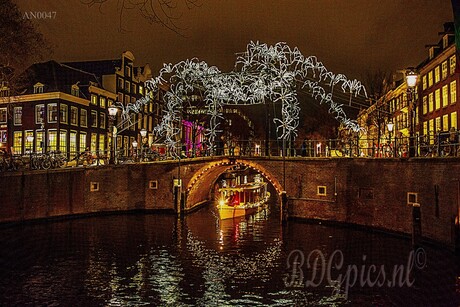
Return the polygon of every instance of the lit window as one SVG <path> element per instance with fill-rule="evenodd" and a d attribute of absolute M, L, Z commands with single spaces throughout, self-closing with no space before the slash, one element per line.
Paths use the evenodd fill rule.
<path fill-rule="evenodd" d="M 69 148 L 71 156 L 73 156 L 76 154 L 77 150 L 77 132 L 75 131 L 70 131 L 69 140 Z"/>
<path fill-rule="evenodd" d="M 60 104 L 60 123 L 68 124 L 68 106 L 64 104 Z"/>
<path fill-rule="evenodd" d="M 93 110 L 91 112 L 91 127 L 98 127 L 98 116 L 97 111 Z"/>
<path fill-rule="evenodd" d="M 428 122 L 424 121 L 426 122 L 423 122 L 423 134 L 426 135 L 428 134 Z"/>
<path fill-rule="evenodd" d="M 430 71 L 428 74 L 428 87 L 431 87 L 433 84 L 433 71 Z"/>
<path fill-rule="evenodd" d="M 101 154 L 104 154 L 105 150 L 105 136 L 104 134 L 100 134 L 99 137 L 99 150 Z"/>
<path fill-rule="evenodd" d="M 450 96 L 451 102 L 450 100 L 451 104 L 457 103 L 456 102 L 457 95 L 456 92 L 456 80 L 455 80 L 450 83 Z"/>
<path fill-rule="evenodd" d="M 7 108 L 0 108 L 0 124 L 6 124 L 7 122 Z"/>
<path fill-rule="evenodd" d="M 14 131 L 13 134 L 13 154 L 22 154 L 22 138 L 23 134 L 22 131 Z"/>
<path fill-rule="evenodd" d="M 447 61 L 444 61 L 442 64 L 442 79 L 443 79 L 447 78 L 448 72 L 448 66 Z"/>
<path fill-rule="evenodd" d="M 91 145 L 90 149 L 92 152 L 96 152 L 97 148 L 97 135 L 96 133 L 92 133 L 91 136 Z"/>
<path fill-rule="evenodd" d="M 432 112 L 434 110 L 433 105 L 433 93 L 430 93 L 428 97 L 429 97 L 428 102 L 428 112 Z"/>
<path fill-rule="evenodd" d="M 84 152 L 86 149 L 86 138 L 87 134 L 84 132 L 80 132 L 79 143 L 79 150 L 80 152 Z"/>
<path fill-rule="evenodd" d="M 451 115 L 451 127 L 454 127 L 456 130 L 458 126 L 457 123 L 457 112 L 455 111 L 456 112 L 452 112 Z"/>
<path fill-rule="evenodd" d="M 106 98 L 104 97 L 100 97 L 100 106 L 101 108 L 105 108 L 106 106 Z"/>
<path fill-rule="evenodd" d="M 444 107 L 448 106 L 449 103 L 448 98 L 448 86 L 446 85 L 442 87 L 442 106 Z"/>
<path fill-rule="evenodd" d="M 35 137 L 34 142 L 35 140 L 35 147 L 37 152 L 43 152 L 44 150 L 45 145 L 44 142 L 44 131 L 42 130 L 36 130 Z"/>
<path fill-rule="evenodd" d="M 143 95 L 143 87 L 141 86 L 139 86 L 139 94 Z"/>
<path fill-rule="evenodd" d="M 437 117 L 435 122 L 436 124 L 436 131 L 439 132 L 437 131 L 442 131 L 441 122 L 441 117 Z"/>
<path fill-rule="evenodd" d="M 54 103 L 52 104 L 48 104 L 48 122 L 51 123 L 56 123 L 57 121 L 58 114 L 57 105 L 58 104 Z"/>
<path fill-rule="evenodd" d="M 63 154 L 67 153 L 67 131 L 65 130 L 60 130 L 60 138 L 59 142 L 60 144 L 59 149 Z"/>
<path fill-rule="evenodd" d="M 28 152 L 32 152 L 33 150 L 33 141 L 29 141 L 29 137 L 34 137 L 34 132 L 31 130 L 27 130 L 29 131 L 25 131 L 24 139 L 25 147 L 25 151 Z"/>
<path fill-rule="evenodd" d="M 91 96 L 91 104 L 96 105 L 97 105 L 97 96 L 93 94 Z"/>
<path fill-rule="evenodd" d="M 430 139 L 430 144 L 433 144 L 434 142 L 434 137 L 433 139 L 434 133 L 434 121 L 435 120 L 431 119 L 429 121 L 429 130 L 428 134 L 431 136 Z"/>
<path fill-rule="evenodd" d="M 435 83 L 438 83 L 440 80 L 440 67 L 438 66 L 437 65 L 434 72 L 435 76 Z"/>
<path fill-rule="evenodd" d="M 428 108 L 427 103 L 427 96 L 423 96 L 423 114 L 426 114 L 427 112 L 427 106 Z"/>
<path fill-rule="evenodd" d="M 440 89 L 437 89 L 435 92 L 435 100 L 436 110 L 440 109 L 441 105 L 440 93 Z"/>
<path fill-rule="evenodd" d="M 7 131 L 3 130 L 0 130 L 0 143 L 6 143 L 7 141 Z"/>
<path fill-rule="evenodd" d="M 443 115 L 442 120 L 443 127 L 443 131 L 448 131 L 449 129 L 449 115 L 445 114 L 447 115 Z"/>
<path fill-rule="evenodd" d="M 450 74 L 454 74 L 456 69 L 456 55 L 454 55 L 450 57 Z"/>
<path fill-rule="evenodd" d="M 57 131 L 55 130 L 48 130 L 48 150 L 52 151 L 56 151 L 57 149 Z"/>

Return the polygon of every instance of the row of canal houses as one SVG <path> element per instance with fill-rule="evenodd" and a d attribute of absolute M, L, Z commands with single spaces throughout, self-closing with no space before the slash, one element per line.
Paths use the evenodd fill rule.
<path fill-rule="evenodd" d="M 161 93 L 147 93 L 143 82 L 151 77 L 151 71 L 148 64 L 142 67 L 134 67 L 134 56 L 131 51 L 122 52 L 121 59 L 109 60 L 60 63 L 53 60 L 30 66 L 23 75 L 24 87 L 18 95 L 11 95 L 7 84 L 0 84 L 0 150 L 18 155 L 34 152 L 62 151 L 69 158 L 88 149 L 92 152 L 106 152 L 111 141 L 110 125 L 114 124 L 118 129 L 116 144 L 119 151 L 127 153 L 132 147 L 133 141 L 152 143 L 153 134 L 149 133 L 142 141 L 139 133 L 143 128 L 150 132 L 159 121 L 162 110 Z M 122 122 L 120 111 L 115 119 L 109 117 L 108 108 L 116 102 L 125 104 L 134 102 L 144 95 L 151 95 L 150 103 L 138 114 L 132 114 L 131 120 Z"/>
<path fill-rule="evenodd" d="M 440 135 L 448 136 L 450 132 L 458 130 L 458 115 L 460 111 L 458 84 L 460 73 L 458 66 L 457 50 L 455 42 L 455 32 L 454 23 L 450 22 L 444 24 L 444 29 L 439 34 L 440 38 L 437 44 L 427 45 L 428 57 L 415 68 L 406 70 L 399 74 L 400 79 L 395 78 L 385 93 L 371 104 L 369 108 L 360 111 L 358 118 L 359 124 L 365 128 L 364 135 L 360 136 L 360 147 L 372 152 L 363 153 L 367 155 L 377 155 L 376 146 L 388 143 L 395 147 L 399 154 L 409 155 L 409 150 L 405 153 L 401 153 L 401 148 L 413 148 L 412 155 L 420 155 L 420 144 L 428 145 L 437 143 Z M 405 77 L 409 74 L 414 74 L 418 76 L 416 86 L 409 88 Z"/>

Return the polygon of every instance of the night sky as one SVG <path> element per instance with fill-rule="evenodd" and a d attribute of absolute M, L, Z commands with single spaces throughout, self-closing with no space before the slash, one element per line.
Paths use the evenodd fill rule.
<path fill-rule="evenodd" d="M 117 9 L 118 0 L 108 0 L 101 6 L 96 5 L 89 7 L 83 3 L 91 0 L 29 0 L 25 1 L 15 0 L 23 12 L 55 12 L 55 19 L 35 20 L 42 32 L 51 44 L 54 51 L 49 57 L 62 62 L 69 61 L 119 58 L 123 50 L 131 50 L 136 58 L 136 65 L 150 64 L 154 73 L 165 63 L 174 63 L 187 58 L 197 57 L 225 71 L 233 68 L 236 53 L 244 51 L 248 42 L 252 40 L 272 44 L 282 40 L 292 47 L 297 46 L 305 56 L 316 55 L 333 73 L 342 73 L 351 78 L 361 79 L 368 71 L 382 70 L 391 71 L 417 65 L 427 56 L 426 44 L 438 43 L 438 32 L 442 31 L 444 22 L 454 20 L 450 0 L 297 0 L 288 1 L 274 0 L 226 0 L 200 0 L 200 6 L 189 10 L 182 0 L 177 0 L 179 6 L 173 13 L 179 18 L 176 22 L 180 29 L 181 36 L 157 24 L 150 25 L 136 10 L 125 10 L 120 23 L 120 13 Z"/>

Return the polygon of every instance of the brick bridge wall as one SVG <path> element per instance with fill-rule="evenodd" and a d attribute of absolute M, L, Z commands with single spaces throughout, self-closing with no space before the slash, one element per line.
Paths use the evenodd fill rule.
<path fill-rule="evenodd" d="M 182 160 L 179 174 L 179 162 L 162 161 L 153 163 L 84 168 L 73 168 L 56 170 L 10 173 L 0 174 L 0 222 L 12 222 L 69 215 L 116 211 L 143 210 L 175 210 L 173 180 L 178 177 L 182 179 L 186 211 L 209 199 L 211 188 L 220 174 L 235 164 L 243 164 L 262 172 L 278 192 L 285 190 L 289 198 L 288 213 L 290 217 L 334 221 L 361 225 L 403 233 L 412 233 L 412 206 L 408 204 L 408 192 L 417 193 L 417 202 L 421 204 L 422 236 L 450 246 L 455 245 L 455 223 L 458 219 L 460 191 L 460 161 L 456 159 L 340 159 L 290 158 L 285 164 L 282 159 L 246 158 L 229 159 L 201 158 L 192 160 Z M 325 196 L 318 192 L 318 187 L 324 187 Z M 91 191 L 91 187 L 96 188 L 98 184 L 98 191 Z M 282 181 L 286 173 L 286 184 Z"/>

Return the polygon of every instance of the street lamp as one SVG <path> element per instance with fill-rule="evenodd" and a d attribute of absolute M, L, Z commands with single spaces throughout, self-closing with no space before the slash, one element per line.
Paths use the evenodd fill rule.
<path fill-rule="evenodd" d="M 144 128 L 143 127 L 140 131 L 141 139 L 141 160 L 143 157 L 143 151 L 145 143 L 144 140 L 147 135 L 147 130 Z"/>
<path fill-rule="evenodd" d="M 136 162 L 137 150 L 138 142 L 135 140 L 132 142 L 133 149 L 133 153 L 134 159 Z"/>
<path fill-rule="evenodd" d="M 406 79 L 406 84 L 408 88 L 409 102 L 410 119 L 409 142 L 409 157 L 415 156 L 414 135 L 415 121 L 416 115 L 415 100 L 416 86 L 418 79 L 418 75 L 414 68 L 407 68 L 405 77 Z"/>
<path fill-rule="evenodd" d="M 110 155 L 109 164 L 113 164 L 115 163 L 116 155 L 115 151 L 116 145 L 116 127 L 114 127 L 114 122 L 116 118 L 116 116 L 118 112 L 118 108 L 113 105 L 112 105 L 108 108 L 109 116 L 109 128 L 111 135 L 110 142 Z"/>
<path fill-rule="evenodd" d="M 390 143 L 391 145 L 392 138 L 392 134 L 394 126 L 394 123 L 391 121 L 390 120 L 387 124 L 387 128 L 389 132 Z M 395 140 L 393 148 L 394 148 L 394 156 L 396 156 L 396 140 Z"/>

